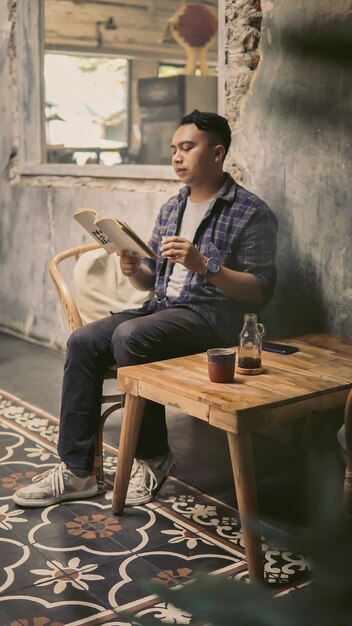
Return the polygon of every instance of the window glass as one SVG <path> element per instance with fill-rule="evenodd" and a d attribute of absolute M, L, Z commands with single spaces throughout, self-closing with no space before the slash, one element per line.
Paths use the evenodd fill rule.
<path fill-rule="evenodd" d="M 225 0 L 208 0 L 199 2 L 174 0 L 140 0 L 130 3 L 121 0 L 17 0 L 16 43 L 17 64 L 19 153 L 18 166 L 22 176 L 38 175 L 112 177 L 176 180 L 166 147 L 181 118 L 194 108 L 224 112 L 225 104 L 224 74 L 225 60 Z M 96 93 L 91 96 L 91 87 L 83 87 L 78 95 L 76 83 L 70 93 L 71 101 L 68 107 L 67 84 L 73 85 L 72 74 L 76 72 L 77 83 L 95 83 L 97 92 L 106 88 L 107 76 L 113 67 L 114 79 L 109 76 L 109 93 L 113 92 L 113 106 L 108 105 L 107 112 L 93 105 Z M 83 103 L 88 119 L 82 119 L 82 94 L 90 95 Z M 89 126 L 89 132 L 82 140 L 83 130 Z M 122 99 L 126 110 L 119 110 Z M 78 124 L 71 123 L 74 116 Z"/>
<path fill-rule="evenodd" d="M 75 163 L 81 165 L 88 163 L 97 163 L 105 165 L 114 165 L 122 163 L 128 144 L 128 60 L 121 58 L 113 58 L 105 56 L 94 56 L 46 52 L 44 62 L 45 125 L 47 162 Z"/>
<path fill-rule="evenodd" d="M 116 165 L 131 164 L 154 165 L 170 165 L 169 143 L 175 129 L 183 116 L 195 108 L 217 111 L 218 21 L 218 0 L 181 3 L 177 0 L 141 0 L 131 3 L 121 0 L 43 0 L 44 68 L 44 98 L 42 114 L 45 130 L 45 163 Z"/>

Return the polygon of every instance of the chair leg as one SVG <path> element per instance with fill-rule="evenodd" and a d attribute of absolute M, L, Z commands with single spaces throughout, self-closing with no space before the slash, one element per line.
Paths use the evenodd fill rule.
<path fill-rule="evenodd" d="M 123 396 L 116 402 L 111 406 L 106 409 L 101 415 L 98 430 L 96 435 L 95 446 L 95 453 L 94 466 L 98 482 L 104 483 L 103 451 L 103 431 L 106 420 L 111 414 L 122 407 L 123 401 Z"/>

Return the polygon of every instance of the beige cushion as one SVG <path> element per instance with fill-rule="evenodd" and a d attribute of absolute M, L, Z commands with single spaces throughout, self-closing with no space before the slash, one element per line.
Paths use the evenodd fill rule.
<path fill-rule="evenodd" d="M 132 286 L 128 278 L 121 273 L 119 257 L 115 254 L 108 255 L 103 249 L 97 249 L 85 253 L 78 259 L 73 271 L 73 286 L 76 303 L 80 312 L 83 324 L 108 316 L 111 311 L 116 312 L 129 308 L 137 308 L 153 296 L 152 292 L 139 291 Z"/>

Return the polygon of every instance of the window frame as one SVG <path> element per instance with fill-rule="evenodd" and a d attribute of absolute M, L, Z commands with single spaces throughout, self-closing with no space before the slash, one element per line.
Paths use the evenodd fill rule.
<path fill-rule="evenodd" d="M 44 162 L 45 148 L 45 138 L 44 117 L 42 104 L 44 91 L 44 74 L 43 70 L 44 56 L 43 28 L 44 6 L 43 0 L 17 0 L 17 30 L 16 34 L 17 60 L 18 107 L 19 119 L 18 127 L 19 135 L 19 173 L 23 176 L 36 176 L 40 175 L 106 178 L 125 178 L 159 180 L 178 180 L 172 166 L 164 165 L 125 164 L 109 166 L 90 164 L 81 165 Z M 224 109 L 225 26 L 225 0 L 218 0 L 218 112 L 223 115 Z"/>

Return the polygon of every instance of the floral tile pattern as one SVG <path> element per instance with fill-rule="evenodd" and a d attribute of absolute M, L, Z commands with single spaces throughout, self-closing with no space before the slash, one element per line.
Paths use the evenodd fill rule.
<path fill-rule="evenodd" d="M 132 624 L 134 616 L 152 617 L 161 623 L 192 624 L 192 616 L 162 601 L 147 588 L 146 581 L 173 587 L 189 581 L 200 570 L 243 580 L 248 578 L 238 511 L 174 478 L 169 479 L 154 501 L 144 506 L 128 508 L 122 517 L 114 516 L 111 511 L 111 483 L 117 452 L 110 446 L 106 447 L 105 466 L 107 470 L 107 483 L 94 498 L 67 502 L 38 509 L 22 509 L 13 504 L 12 493 L 20 486 L 28 483 L 34 475 L 46 470 L 57 462 L 56 447 L 58 432 L 58 419 L 4 392 L 0 392 L 0 542 L 1 556 L 0 581 L 0 626 L 83 626 Z M 264 544 L 266 551 L 266 573 L 268 582 L 286 592 L 307 576 L 308 566 L 303 557 L 281 550 L 270 549 Z"/>

